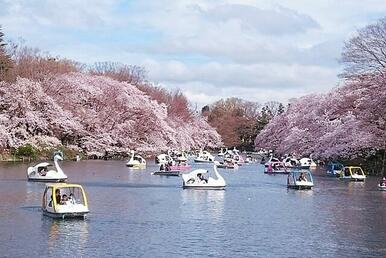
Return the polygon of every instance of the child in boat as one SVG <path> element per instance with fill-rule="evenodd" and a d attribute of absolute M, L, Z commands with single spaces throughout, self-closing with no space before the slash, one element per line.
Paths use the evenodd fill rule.
<path fill-rule="evenodd" d="M 68 200 L 68 198 L 66 194 L 64 194 L 62 195 L 61 204 L 68 204 L 66 203 Z"/>

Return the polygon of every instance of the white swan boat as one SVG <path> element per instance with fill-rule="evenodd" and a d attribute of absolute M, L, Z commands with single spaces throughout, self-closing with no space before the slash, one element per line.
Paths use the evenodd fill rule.
<path fill-rule="evenodd" d="M 213 166 L 213 170 L 214 174 L 212 175 L 208 170 L 202 169 L 197 169 L 190 172 L 186 174 L 182 174 L 183 186 L 183 188 L 201 189 L 205 189 L 209 190 L 214 189 L 225 189 L 226 185 L 226 183 L 224 179 L 220 174 L 217 169 L 218 162 L 216 161 Z"/>
<path fill-rule="evenodd" d="M 195 162 L 200 163 L 210 163 L 214 162 L 215 159 L 216 158 L 207 151 L 200 151 L 200 153 L 198 155 L 194 160 Z"/>
<path fill-rule="evenodd" d="M 291 157 L 287 157 L 282 161 L 287 168 L 295 168 L 300 166 L 300 162 L 296 159 Z"/>
<path fill-rule="evenodd" d="M 382 191 L 386 191 L 386 185 L 377 184 L 379 185 L 377 185 L 378 189 L 378 190 Z"/>
<path fill-rule="evenodd" d="M 236 162 L 230 161 L 224 159 L 224 162 L 221 163 L 221 161 L 217 166 L 218 168 L 229 169 L 238 169 L 239 167 L 239 166 Z"/>
<path fill-rule="evenodd" d="M 156 156 L 155 160 L 156 164 L 166 164 L 170 162 L 173 162 L 173 159 L 167 154 L 158 154 L 160 155 Z"/>
<path fill-rule="evenodd" d="M 168 152 L 168 156 L 173 160 L 176 162 L 186 162 L 188 161 L 187 154 L 183 151 L 181 151 L 173 149 L 169 149 Z"/>
<path fill-rule="evenodd" d="M 295 170 L 297 171 L 292 171 L 288 174 L 287 181 L 287 187 L 299 190 L 310 189 L 314 186 L 312 175 L 310 171 L 306 170 Z"/>
<path fill-rule="evenodd" d="M 290 171 L 290 169 L 285 166 L 283 162 L 276 162 L 273 161 L 269 162 L 267 167 L 265 167 L 264 173 L 269 174 L 273 173 L 280 174 L 288 174 Z"/>
<path fill-rule="evenodd" d="M 317 166 L 315 162 L 310 158 L 303 158 L 299 160 L 301 170 L 302 169 L 315 169 Z"/>
<path fill-rule="evenodd" d="M 86 194 L 82 186 L 75 184 L 58 183 L 56 184 L 47 184 L 43 195 L 42 202 L 42 209 L 43 215 L 55 218 L 68 218 L 79 217 L 84 218 L 89 212 Z"/>
<path fill-rule="evenodd" d="M 146 168 L 146 160 L 141 156 L 137 154 L 136 155 L 134 151 L 131 151 L 131 155 L 130 159 L 126 164 L 129 168 L 138 169 L 142 169 Z"/>
<path fill-rule="evenodd" d="M 247 155 L 244 161 L 244 163 L 251 164 L 251 163 L 255 163 L 257 161 L 251 156 L 253 155 Z"/>
<path fill-rule="evenodd" d="M 59 160 L 63 160 L 62 156 L 61 155 L 57 153 L 54 157 L 54 162 L 56 170 L 55 170 L 49 168 L 53 165 L 47 162 L 43 162 L 31 167 L 28 167 L 27 172 L 27 177 L 29 181 L 55 182 L 64 182 L 67 178 L 67 176 L 60 167 L 58 163 Z"/>
<path fill-rule="evenodd" d="M 221 148 L 221 149 L 217 155 L 220 156 L 224 156 L 225 154 L 228 150 L 226 147 L 224 152 L 224 148 Z"/>

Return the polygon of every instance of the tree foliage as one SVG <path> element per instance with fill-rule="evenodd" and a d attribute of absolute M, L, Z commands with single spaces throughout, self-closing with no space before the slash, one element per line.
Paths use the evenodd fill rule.
<path fill-rule="evenodd" d="M 294 101 L 284 113 L 273 118 L 268 124 L 258 135 L 255 140 L 255 147 L 271 149 L 283 154 L 291 153 L 297 155 L 306 156 L 311 154 L 315 157 L 323 159 L 351 159 L 356 158 L 372 160 L 379 165 L 373 167 L 374 171 L 381 168 L 385 175 L 386 146 L 386 64 L 386 19 L 381 19 L 376 23 L 359 30 L 357 34 L 346 43 L 342 55 L 342 62 L 345 66 L 343 76 L 347 79 L 343 85 L 325 94 L 317 94 L 305 96 Z M 382 160 L 381 164 L 377 163 L 378 159 Z"/>
<path fill-rule="evenodd" d="M 1 122 L 0 133 L 0 142 L 4 148 L 15 148 L 28 144 L 38 147 L 63 145 L 78 150 L 82 150 L 89 155 L 102 155 L 106 150 L 124 152 L 130 149 L 136 149 L 143 152 L 153 153 L 173 147 L 186 149 L 208 147 L 215 147 L 221 144 L 221 138 L 213 128 L 201 117 L 193 117 L 188 121 L 184 121 L 178 117 L 170 116 L 165 105 L 159 103 L 133 85 L 125 82 L 119 82 L 110 78 L 80 73 L 70 73 L 49 77 L 42 81 L 34 81 L 20 77 L 15 83 L 0 83 L 0 118 Z"/>
<path fill-rule="evenodd" d="M 209 124 L 216 128 L 222 138 L 225 145 L 229 147 L 234 146 L 244 149 L 251 150 L 253 149 L 254 140 L 258 132 L 275 116 L 280 113 L 283 108 L 284 108 L 282 104 L 277 102 L 268 102 L 261 107 L 259 103 L 247 101 L 237 98 L 230 98 L 226 99 L 222 99 L 209 106 L 204 107 L 201 112 L 208 117 Z"/>

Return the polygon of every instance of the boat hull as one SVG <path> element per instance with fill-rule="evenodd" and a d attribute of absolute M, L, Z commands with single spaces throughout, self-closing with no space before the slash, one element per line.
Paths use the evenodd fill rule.
<path fill-rule="evenodd" d="M 194 162 L 199 163 L 213 163 L 213 161 L 207 160 L 194 159 Z"/>
<path fill-rule="evenodd" d="M 80 218 L 84 219 L 89 212 L 71 212 L 59 213 L 55 213 L 44 210 L 43 211 L 43 215 L 53 218 L 58 219 L 75 218 Z"/>
<path fill-rule="evenodd" d="M 381 191 L 386 191 L 386 186 L 380 186 L 378 183 L 378 190 Z"/>
<path fill-rule="evenodd" d="M 349 181 L 364 182 L 365 180 L 365 178 L 351 178 L 341 177 L 338 179 Z"/>
<path fill-rule="evenodd" d="M 289 171 L 271 171 L 273 172 L 264 171 L 265 174 L 288 174 L 291 172 Z"/>
<path fill-rule="evenodd" d="M 203 186 L 205 185 L 197 186 L 187 185 L 183 185 L 183 189 L 187 189 L 204 190 L 224 190 L 225 188 L 225 186 Z"/>
<path fill-rule="evenodd" d="M 288 188 L 298 190 L 311 190 L 313 186 L 305 185 L 287 185 Z"/>
<path fill-rule="evenodd" d="M 52 178 L 48 179 L 42 178 L 28 178 L 28 181 L 41 182 L 64 182 L 68 179 L 66 178 L 56 179 Z"/>
<path fill-rule="evenodd" d="M 133 169 L 145 169 L 145 165 L 138 165 L 126 164 L 127 167 Z"/>
<path fill-rule="evenodd" d="M 339 178 L 340 176 L 341 172 L 337 172 L 333 171 L 335 172 L 327 171 L 326 175 L 331 177 L 335 177 Z"/>
<path fill-rule="evenodd" d="M 180 171 L 156 171 L 152 173 L 152 175 L 167 176 L 180 176 Z"/>

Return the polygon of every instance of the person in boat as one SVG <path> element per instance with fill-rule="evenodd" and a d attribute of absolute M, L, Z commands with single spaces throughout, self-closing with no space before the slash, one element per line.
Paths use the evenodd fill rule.
<path fill-rule="evenodd" d="M 160 166 L 160 171 L 165 171 L 165 164 L 162 163 Z"/>
<path fill-rule="evenodd" d="M 38 174 L 42 176 L 45 176 L 48 170 L 47 167 L 43 167 L 40 169 L 38 169 Z"/>
<path fill-rule="evenodd" d="M 68 198 L 69 197 L 65 194 L 62 195 L 61 204 L 67 204 Z"/>
<path fill-rule="evenodd" d="M 386 177 L 383 177 L 379 184 L 381 186 L 386 186 Z"/>
<path fill-rule="evenodd" d="M 268 173 L 272 173 L 273 171 L 272 163 L 269 163 L 267 171 Z"/>
<path fill-rule="evenodd" d="M 165 169 L 166 171 L 170 171 L 171 170 L 172 162 L 173 161 L 170 161 L 166 164 Z"/>
<path fill-rule="evenodd" d="M 200 180 L 206 182 L 204 183 L 208 183 L 208 179 L 206 178 L 205 177 L 203 174 L 199 173 L 198 175 L 197 173 L 197 176 Z"/>
<path fill-rule="evenodd" d="M 298 181 L 305 181 L 306 183 L 307 179 L 305 175 L 305 173 L 301 173 L 299 177 Z"/>
<path fill-rule="evenodd" d="M 57 204 L 61 204 L 61 194 L 59 189 L 56 189 L 55 195 L 56 201 Z"/>

